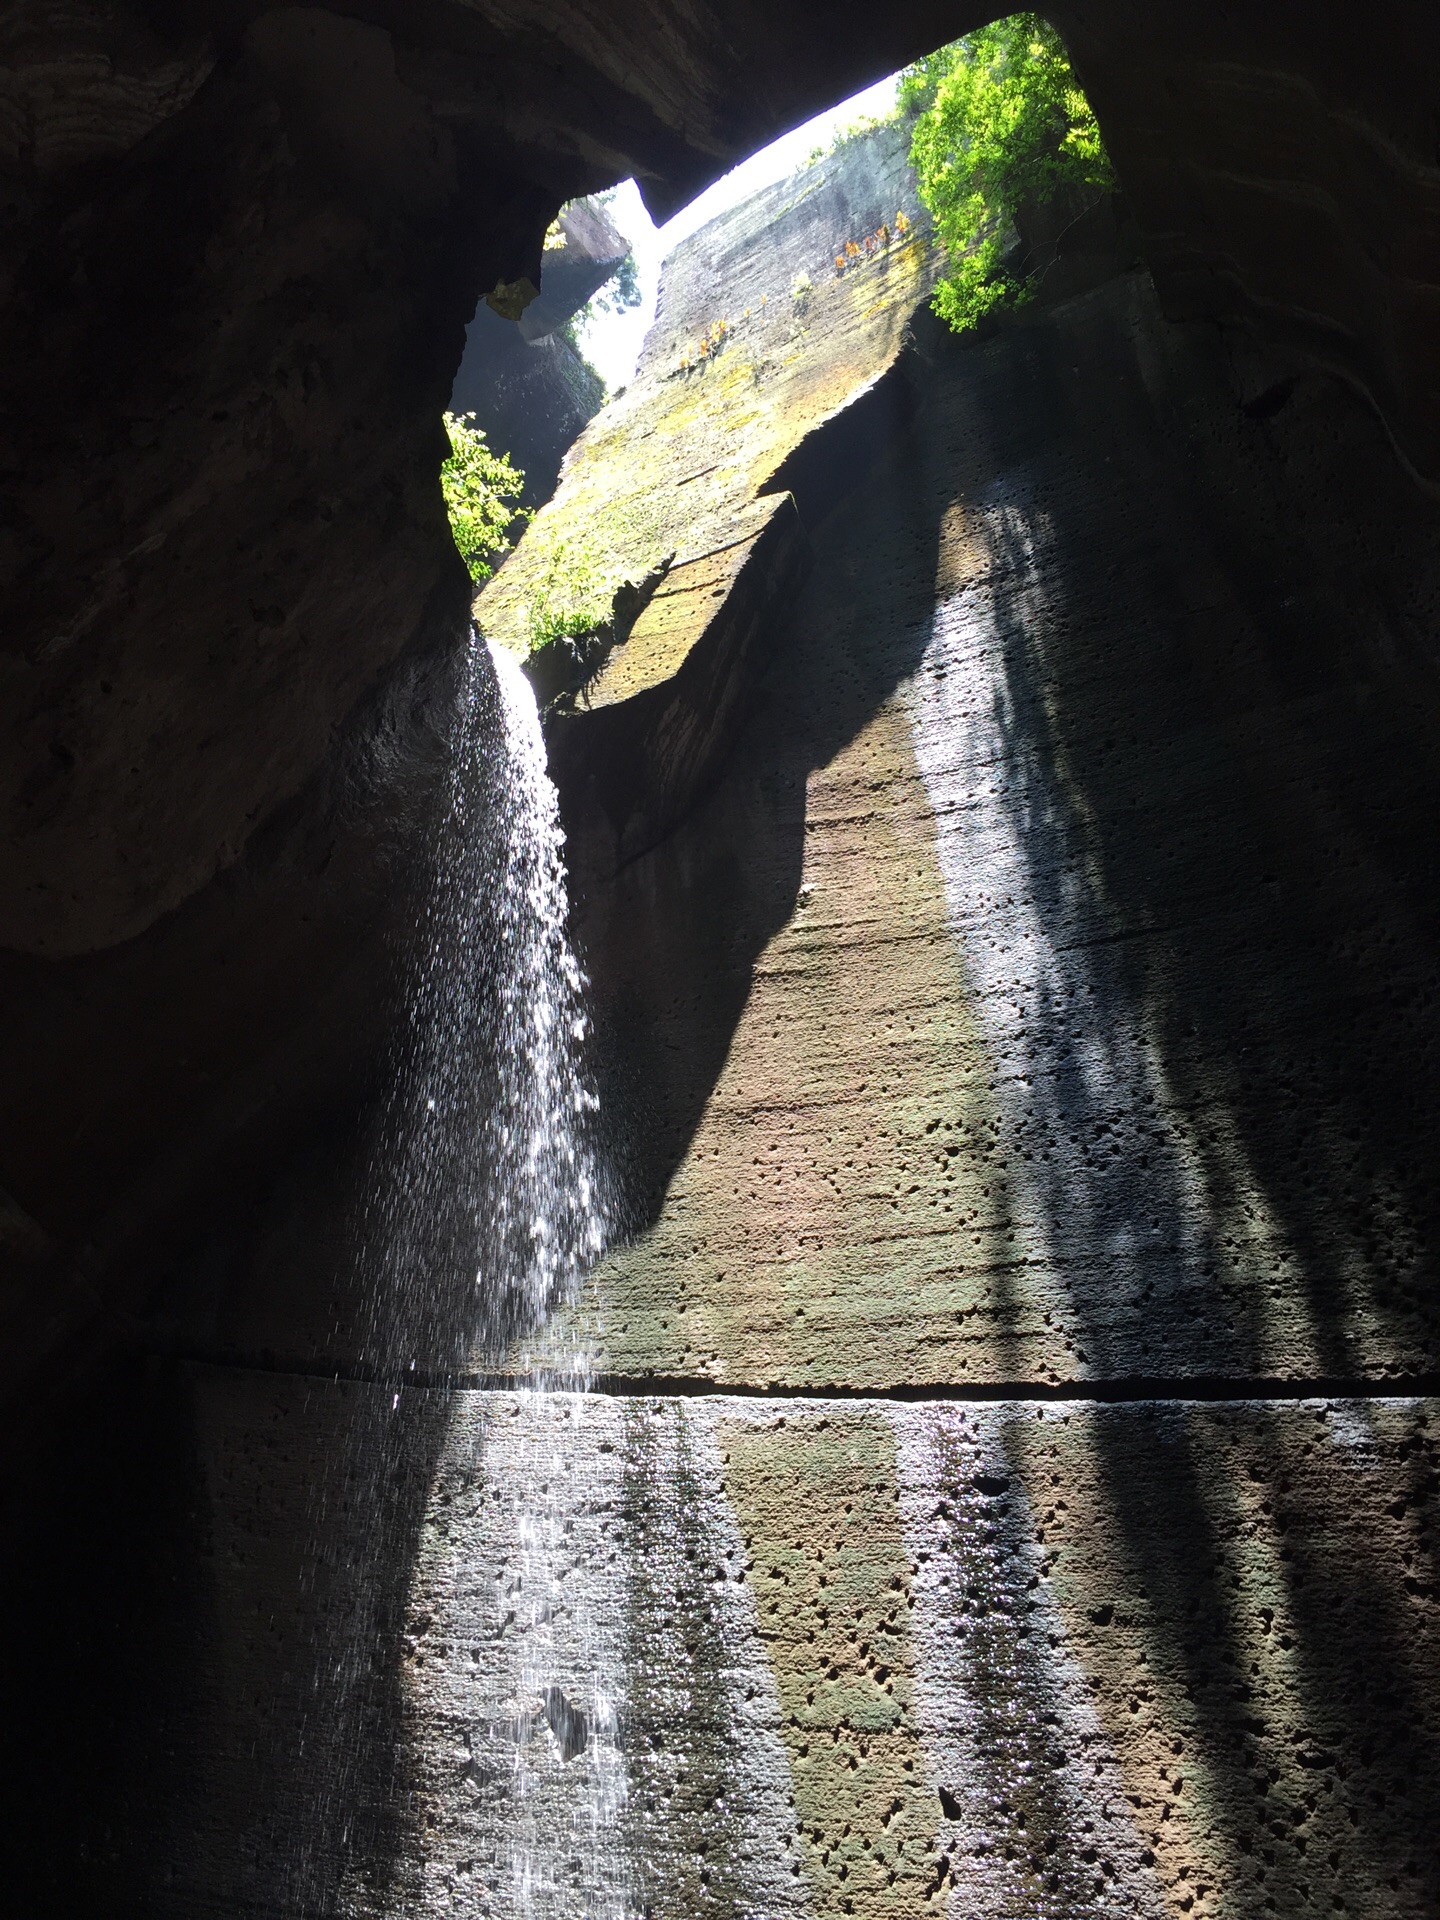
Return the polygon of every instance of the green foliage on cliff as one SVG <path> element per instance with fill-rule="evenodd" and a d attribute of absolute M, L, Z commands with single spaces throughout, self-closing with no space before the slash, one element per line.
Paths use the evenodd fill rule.
<path fill-rule="evenodd" d="M 949 257 L 949 272 L 938 284 L 932 304 L 958 333 L 974 327 L 989 311 L 1023 303 L 1034 292 L 1030 275 L 1012 270 L 1006 259 L 1015 221 L 1029 208 L 1057 202 L 1082 206 L 1112 185 L 1112 172 L 1095 117 L 1054 28 L 1033 13 L 1004 18 L 934 53 L 903 74 L 900 91 L 901 106 L 917 115 L 910 154 L 921 195 Z"/>
<path fill-rule="evenodd" d="M 524 476 L 505 455 L 492 452 L 473 414 L 454 415 L 447 412 L 443 417 L 452 452 L 441 468 L 441 486 L 455 543 L 477 585 L 492 577 L 494 559 L 509 549 L 508 530 L 518 514 L 514 504 L 524 486 Z"/>
<path fill-rule="evenodd" d="M 603 628 L 612 610 L 613 585 L 602 557 L 583 539 L 559 542 L 549 556 L 544 572 L 540 575 L 530 607 L 530 643 L 532 651 L 560 641 L 585 643 Z"/>
<path fill-rule="evenodd" d="M 642 296 L 636 259 L 633 250 L 622 261 L 614 273 L 566 323 L 563 331 L 572 345 L 579 348 L 581 333 L 588 322 L 597 315 L 611 315 L 640 305 Z"/>

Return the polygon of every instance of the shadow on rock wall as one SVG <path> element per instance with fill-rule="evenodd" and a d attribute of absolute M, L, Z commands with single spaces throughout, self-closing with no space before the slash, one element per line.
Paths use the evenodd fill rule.
<path fill-rule="evenodd" d="M 788 926 L 782 969 L 829 942 L 831 970 L 886 968 L 882 919 L 899 924 L 921 879 L 864 870 L 917 771 L 968 1021 L 982 1055 L 987 1135 L 945 1148 L 982 1175 L 997 1256 L 988 1289 L 992 1344 L 1017 1380 L 1415 1377 L 1433 1370 L 1435 915 L 1429 835 L 1440 775 L 1429 741 L 1438 684 L 1425 637 L 1437 594 L 1431 508 L 1388 459 L 1379 429 L 1341 387 L 1303 385 L 1246 414 L 1214 333 L 1166 327 L 1141 283 L 1123 280 L 972 348 L 922 326 L 904 366 L 920 401 L 845 503 L 812 531 L 815 564 L 796 605 L 775 623 L 776 656 L 745 738 L 718 788 L 667 843 L 607 883 L 580 883 L 612 1116 L 628 1169 L 636 1233 L 658 1219 L 724 1069 L 761 955 Z M 799 932 L 811 777 L 845 750 L 856 760 L 822 804 L 851 806 L 836 922 Z M 855 1061 L 807 1061 L 808 1091 L 785 1085 L 785 1042 L 756 1030 L 744 1070 L 756 1111 L 814 1098 L 858 1104 L 839 1084 Z M 945 1086 L 895 1086 L 896 1098 L 944 1100 Z"/>
<path fill-rule="evenodd" d="M 315 1379 L 297 1396 L 293 1378 L 162 1364 L 119 1369 L 54 1457 L 52 1501 L 11 1541 L 10 1618 L 30 1654 L 7 1678 L 6 1723 L 28 1757 L 7 1809 L 16 1822 L 10 1885 L 28 1914 L 65 1916 L 90 1903 L 118 1916 L 331 1912 L 361 1886 L 382 1900 L 393 1862 L 409 1850 L 413 1819 L 397 1734 L 402 1721 L 401 1630 L 427 1492 L 450 1417 L 442 1396 L 410 1395 L 397 1415 L 388 1392 Z"/>
<path fill-rule="evenodd" d="M 1378 426 L 1342 386 L 1284 384 L 1243 408 L 1218 334 L 1167 328 L 1141 283 L 1121 282 L 968 348 L 920 330 L 909 371 L 923 404 L 861 485 L 813 534 L 814 558 L 747 733 L 719 787 L 665 845 L 591 892 L 584 908 L 610 1076 L 627 1103 L 637 1243 L 652 1242 L 651 1264 L 620 1267 L 606 1335 L 641 1296 L 637 1270 L 673 1321 L 686 1287 L 740 1300 L 723 1379 L 784 1391 L 815 1355 L 815 1334 L 776 1333 L 776 1298 L 814 1313 L 822 1291 L 792 1238 L 781 1254 L 805 1283 L 761 1304 L 713 1246 L 747 1205 L 771 1257 L 801 1211 L 770 1196 L 795 1171 L 768 1134 L 818 1100 L 807 1151 L 849 1100 L 871 1135 L 920 1130 L 953 1084 L 885 1084 L 884 1040 L 839 1022 L 851 1053 L 804 1078 L 774 970 L 804 969 L 818 944 L 850 942 L 823 977 L 887 968 L 888 1002 L 901 1005 L 894 956 L 877 955 L 874 915 L 906 916 L 903 874 L 876 894 L 865 867 L 918 771 L 935 866 L 984 1067 L 984 1134 L 952 1141 L 984 1181 L 990 1238 L 968 1272 L 956 1237 L 954 1299 L 985 1289 L 991 1389 L 1080 1402 L 1039 1418 L 1034 1406 L 1004 1415 L 1004 1441 L 983 1476 L 956 1484 L 1008 1516 L 1020 1578 L 996 1602 L 1021 1640 L 1043 1569 L 1142 1830 L 1145 1867 L 1183 1904 L 1220 1890 L 1226 1912 L 1302 1911 L 1318 1900 L 1433 1911 L 1438 1779 L 1427 1632 L 1437 1587 L 1429 1513 L 1437 1458 L 1425 1406 L 1378 1398 L 1276 1405 L 1273 1395 L 1415 1387 L 1434 1377 L 1436 813 L 1434 511 L 1392 462 Z M 891 1374 L 881 1310 L 918 1314 L 899 1226 L 871 1233 L 865 1353 L 821 1352 L 818 1384 L 943 1398 L 959 1377 Z M 849 806 L 839 835 L 854 850 L 830 918 L 806 933 L 807 855 Z M 736 1035 L 749 1051 L 724 1186 L 692 1176 L 694 1156 L 728 1151 L 715 1103 L 733 1098 Z M 1018 1860 L 1037 1844 L 1014 1817 L 1028 1802 L 986 1806 Z M 869 1167 L 862 1162 L 836 1217 L 853 1226 Z M 845 785 L 811 776 L 852 755 Z"/>
<path fill-rule="evenodd" d="M 1024 1007 L 1004 1098 L 1032 1150 L 1017 1177 L 1042 1215 L 1055 1268 L 1097 1262 L 1096 1311 L 1082 1327 L 1093 1371 L 1338 1379 L 1432 1371 L 1435 1361 L 1437 934 L 1432 836 L 1440 773 L 1433 749 L 1438 665 L 1424 638 L 1440 598 L 1432 509 L 1386 461 L 1380 429 L 1342 389 L 1303 391 L 1263 426 L 1217 405 L 1216 346 L 1095 300 L 983 357 L 984 398 L 966 412 L 972 441 L 956 502 L 985 544 L 984 578 L 939 605 L 930 660 L 983 657 L 1003 858 L 953 840 L 941 857 L 961 931 L 986 882 L 1004 879 L 1010 932 L 1024 919 L 1030 955 L 1007 960 Z M 1135 1286 L 1137 1304 L 1169 1289 L 1179 1321 L 1142 1353 L 1110 1321 L 1103 1296 Z M 921 694 L 921 747 L 944 702 Z"/>
<path fill-rule="evenodd" d="M 848 508 L 847 533 L 861 559 L 843 562 L 854 624 L 817 630 L 796 620 L 796 605 L 777 606 L 764 644 L 775 656 L 761 679 L 745 734 L 717 785 L 667 843 L 630 863 L 613 881 L 580 870 L 573 877 L 580 945 L 591 971 L 604 1114 L 626 1204 L 626 1226 L 637 1233 L 655 1217 L 706 1107 L 749 994 L 755 960 L 795 912 L 804 866 L 807 778 L 857 736 L 918 664 L 925 648 L 940 529 L 924 441 L 914 428 L 916 370 L 904 362 L 871 396 L 818 435 L 777 477 L 776 490 L 793 489 L 803 524 L 815 542 L 817 568 L 834 564 L 824 534 L 847 482 L 863 474 L 861 502 Z M 898 647 L 882 652 L 871 644 L 871 623 L 892 620 L 903 606 L 909 620 Z M 825 454 L 841 442 L 843 480 Z"/>
<path fill-rule="evenodd" d="M 494 977 L 510 953 L 499 926 L 510 831 L 495 675 L 477 646 L 465 674 L 376 746 L 394 814 L 412 799 L 409 934 L 392 927 L 387 1084 L 358 1087 L 298 1143 L 282 1178 L 248 1195 L 154 1276 L 146 1312 L 100 1387 L 65 1409 L 66 1430 L 6 1507 L 6 1629 L 28 1654 L 8 1672 L 8 1724 L 29 1755 L 28 1776 L 6 1803 L 28 1912 L 66 1914 L 88 1899 L 119 1915 L 330 1912 L 363 1896 L 383 1904 L 393 1862 L 412 1853 L 414 1813 L 403 1754 L 403 1619 L 450 1401 L 422 1385 L 464 1368 L 479 1341 L 508 1341 L 534 1308 L 505 1289 L 514 1250 L 496 1226 L 495 1129 L 508 1003 Z M 477 1286 L 477 1247 L 491 1250 L 494 1270 Z M 450 741 L 437 781 L 437 735 Z"/>
<path fill-rule="evenodd" d="M 1436 919 L 1434 867 L 1437 558 L 1432 509 L 1388 463 L 1381 428 L 1343 388 L 1302 384 L 1261 419 L 1217 406 L 1219 344 L 1092 303 L 986 357 L 986 395 L 958 502 L 985 539 L 987 585 L 936 612 L 936 651 L 955 666 L 988 652 L 989 729 L 1005 856 L 979 875 L 961 850 L 947 876 L 962 925 L 980 887 L 1003 885 L 1009 930 L 1028 915 L 1031 959 L 1005 958 L 1026 1031 L 1009 1059 L 1017 1213 L 1033 1207 L 1092 1375 L 1167 1376 L 1171 1392 L 1279 1378 L 1332 1382 L 1433 1376 L 1436 1356 Z M 1415 1649 L 1436 1576 L 1419 1515 L 1435 1479 L 1425 1419 L 1397 1441 L 1395 1408 L 1316 1409 L 1313 1442 L 1281 1445 L 1282 1421 L 1253 1405 L 1233 1417 L 1228 1448 L 1178 1411 L 1093 1423 L 1105 1538 L 1132 1643 L 1107 1676 L 1135 1702 L 1170 1696 L 1177 1738 L 1159 1792 L 1197 1794 L 1212 1832 L 1187 1872 L 1294 1904 L 1319 1879 L 1341 1907 L 1389 1888 L 1398 1910 L 1427 1912 L 1440 1896 L 1432 1854 L 1414 1844 L 1440 1814 L 1440 1756 L 1427 1729 L 1434 1685 Z M 1366 1480 L 1409 1457 L 1416 1492 L 1364 1518 Z M 1312 1453 L 1342 1461 L 1356 1507 L 1317 1493 Z M 1118 1295 L 1139 1309 L 1139 1334 L 1115 1315 Z M 1401 1536 L 1381 1555 L 1376 1528 Z"/>

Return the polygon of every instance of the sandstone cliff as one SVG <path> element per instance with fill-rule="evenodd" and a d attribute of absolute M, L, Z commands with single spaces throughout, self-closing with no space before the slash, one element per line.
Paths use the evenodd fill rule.
<path fill-rule="evenodd" d="M 464 621 L 464 575 L 450 550 L 438 491 L 439 419 L 478 297 L 537 275 L 545 227 L 562 201 L 633 173 L 662 213 L 768 136 L 982 19 L 979 8 L 791 6 L 732 18 L 702 11 L 437 5 L 425 8 L 81 6 L 26 0 L 6 18 L 0 79 L 0 164 L 8 223 L 3 254 L 7 729 L 0 771 L 3 983 L 11 1018 L 0 1141 L 20 1376 L 48 1344 L 112 1343 L 107 1311 L 140 1301 L 174 1229 L 229 1203 L 236 1159 L 273 1180 L 317 1114 L 345 1109 L 384 1049 L 384 820 L 351 804 L 411 687 L 434 680 Z M 1334 6 L 1294 15 L 1254 0 L 1221 14 L 1111 0 L 1058 18 L 1104 123 L 1167 313 L 1211 316 L 1231 329 L 1249 402 L 1276 405 L 1317 364 L 1355 383 L 1416 471 L 1435 476 L 1434 9 L 1395 0 L 1364 34 Z"/>
<path fill-rule="evenodd" d="M 577 716 L 573 724 L 557 712 L 551 738 L 560 764 L 582 733 L 588 779 L 585 832 L 610 834 L 609 859 L 616 864 L 656 838 L 709 779 L 730 738 L 732 718 L 758 663 L 764 615 L 801 568 L 804 534 L 786 472 L 828 421 L 878 402 L 912 316 L 932 287 L 937 266 L 908 165 L 908 129 L 896 121 L 862 137 L 705 226 L 665 262 L 655 320 L 629 390 L 606 407 L 570 453 L 557 497 L 536 517 L 511 559 L 477 599 L 476 617 L 487 634 L 533 660 L 537 684 Z M 574 639 L 545 639 L 558 614 L 580 630 Z"/>
<path fill-rule="evenodd" d="M 175 1384 L 207 1523 L 184 1538 L 203 1592 L 199 1670 L 236 1676 L 213 1697 L 175 1690 L 163 1736 L 205 1760 L 160 1852 L 181 1865 L 159 1911 L 189 1913 L 203 1893 L 286 1912 L 275 1861 L 236 1843 L 233 1797 L 305 1809 L 343 1765 L 351 1837 L 298 1817 L 336 1904 L 362 1914 L 613 1911 L 669 1916 L 1255 1916 L 1342 1910 L 1428 1920 L 1440 1888 L 1424 1836 L 1435 1808 L 1437 1398 L 1436 901 L 1423 834 L 1440 795 L 1425 743 L 1440 699 L 1422 635 L 1375 584 L 1377 550 L 1416 620 L 1440 590 L 1431 517 L 1348 387 L 1316 376 L 1261 410 L 1210 327 L 1168 324 L 1146 276 L 1127 270 L 978 341 L 958 342 L 916 309 L 915 279 L 837 282 L 806 357 L 795 318 L 767 411 L 739 328 L 699 378 L 677 366 L 695 319 L 769 271 L 794 278 L 841 200 L 897 152 L 886 133 L 698 235 L 672 271 L 632 415 L 664 450 L 637 463 L 602 416 L 577 452 L 547 520 L 554 542 L 607 540 L 622 569 L 689 530 L 676 479 L 704 480 L 701 555 L 679 555 L 590 688 L 551 716 L 574 832 L 576 909 L 592 975 L 607 1139 L 625 1174 L 629 1222 L 573 1308 L 462 1389 L 303 1376 L 350 1356 L 281 1349 L 269 1368 L 190 1365 Z M 706 773 L 642 845 L 590 810 L 624 749 L 663 767 L 674 687 L 712 645 L 713 699 L 731 703 Z M 777 475 L 805 569 L 710 571 L 702 615 L 649 618 L 667 582 L 774 507 Z M 323 1603 L 293 1576 L 313 1473 L 350 1489 L 325 1537 Z M 325 1664 L 338 1617 L 394 1649 L 357 1702 Z M 602 1392 L 534 1393 L 580 1347 Z M 286 1735 L 318 1697 L 326 1728 L 300 1753 Z M 272 1645 L 304 1651 L 267 1693 Z M 355 1432 L 378 1435 L 368 1473 L 351 1467 Z M 1388 479 L 1363 500 L 1346 488 L 1354 470 Z M 638 508 L 611 516 L 605 476 Z"/>
<path fill-rule="evenodd" d="M 1435 1913 L 1435 1273 L 1434 517 L 1437 433 L 1436 10 L 1409 0 L 1371 10 L 1101 0 L 1056 14 L 1098 109 L 1153 272 L 964 354 L 918 325 L 863 435 L 865 484 L 841 500 L 849 453 L 787 475 L 815 556 L 697 788 L 644 820 L 622 791 L 588 814 L 581 735 L 570 759 L 586 935 L 635 1217 L 576 1319 L 609 1374 L 580 1471 L 524 1490 L 521 1467 L 568 1444 L 577 1410 L 478 1384 L 451 1398 L 390 1380 L 337 1382 L 329 1285 L 346 1255 L 255 1228 L 323 1186 L 387 1046 L 389 953 L 415 912 L 415 820 L 443 777 L 448 675 L 469 599 L 440 511 L 438 422 L 478 297 L 534 277 L 556 206 L 633 172 L 659 214 L 773 133 L 983 18 L 977 7 L 598 5 L 18 5 L 6 17 L 0 78 L 4 397 L 3 1098 L 7 1553 L 8 1893 L 29 1914 L 285 1911 L 274 1868 L 298 1834 L 354 1907 L 479 1911 L 509 1865 L 502 1788 L 523 1749 L 546 1795 L 628 1768 L 608 1847 L 574 1847 L 662 1913 Z M 634 1716 L 579 1757 L 509 1685 L 506 1586 L 535 1569 L 521 1494 L 546 1506 L 560 1544 L 552 1686 L 575 1698 L 601 1647 Z M 357 1418 L 386 1437 L 372 1465 L 315 1527 L 315 1483 Z M 370 1662 L 352 1699 L 337 1690 L 332 1623 L 364 1618 Z M 339 1819 L 317 1788 L 338 1751 L 358 1789 Z"/>

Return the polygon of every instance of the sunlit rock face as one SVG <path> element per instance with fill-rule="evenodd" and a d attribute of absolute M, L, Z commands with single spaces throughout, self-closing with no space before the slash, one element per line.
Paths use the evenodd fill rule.
<path fill-rule="evenodd" d="M 769 608 L 789 593 L 804 541 L 787 464 L 827 420 L 887 407 L 886 376 L 896 363 L 910 318 L 933 286 L 939 264 L 908 164 L 909 128 L 896 121 L 851 142 L 708 224 L 680 245 L 665 263 L 657 307 L 633 383 L 597 416 L 569 453 L 557 495 L 535 518 L 513 556 L 476 599 L 476 618 L 488 636 L 533 661 L 541 695 L 568 693 L 578 718 L 557 710 L 551 728 L 552 760 L 572 791 L 571 820 L 596 862 L 616 867 L 659 838 L 710 779 L 731 743 L 739 704 L 763 657 L 762 624 Z M 590 583 L 577 610 L 613 626 L 593 647 L 582 689 L 564 678 L 565 643 L 543 645 L 547 619 L 576 605 L 577 583 Z M 640 602 L 633 617 L 615 624 L 628 594 Z"/>
<path fill-rule="evenodd" d="M 1264 421 L 1246 416 L 1212 340 L 1162 323 L 1145 280 L 1129 275 L 978 346 L 925 330 L 900 365 L 914 400 L 849 499 L 810 532 L 812 566 L 798 598 L 777 611 L 755 710 L 722 781 L 665 843 L 609 881 L 588 876 L 583 910 L 619 1117 L 633 1114 L 635 1237 L 593 1279 L 604 1368 L 619 1376 L 814 1386 L 1420 1377 L 1436 1367 L 1434 1111 L 1427 1089 L 1437 945 L 1424 822 L 1432 805 L 1430 623 L 1438 600 L 1430 511 L 1397 470 L 1378 494 L 1347 483 L 1379 432 L 1343 389 L 1317 380 Z M 1404 585 L 1398 606 L 1373 584 L 1376 546 Z"/>
<path fill-rule="evenodd" d="M 1430 507 L 1395 464 L 1378 485 L 1382 430 L 1342 384 L 1311 376 L 1272 407 L 1246 407 L 1245 373 L 1207 330 L 1166 324 L 1145 276 L 1128 274 L 969 345 L 918 319 L 895 373 L 913 399 L 875 427 L 849 497 L 807 523 L 811 568 L 766 629 L 764 672 L 720 781 L 659 846 L 623 867 L 582 871 L 582 924 L 610 1069 L 602 1100 L 627 1148 L 633 1227 L 550 1338 L 584 1338 L 621 1405 L 713 1431 L 748 1560 L 796 1800 L 772 1809 L 774 1860 L 799 1831 L 811 1912 L 1302 1913 L 1315 1898 L 1420 1916 L 1437 1892 L 1423 1843 L 1435 1789 L 1431 1546 L 1437 1318 L 1433 1058 L 1437 929 L 1429 879 L 1436 560 Z M 1375 590 L 1378 550 L 1401 600 Z"/>
<path fill-rule="evenodd" d="M 187 1572 L 196 1599 L 176 1623 L 210 1650 L 205 1684 L 175 1687 L 148 1777 L 126 1777 L 131 1805 L 167 1778 L 174 1824 L 138 1853 L 146 1914 L 310 1912 L 296 1884 L 355 1915 L 880 1916 L 1302 1916 L 1317 1907 L 1422 1920 L 1435 1910 L 1435 1665 L 1432 1542 L 1438 1404 L 1407 1398 L 962 1404 L 926 1400 L 415 1392 L 199 1369 L 178 1393 L 194 1441 L 192 1494 L 207 1515 Z M 359 1422 L 388 1462 L 385 1504 L 345 1502 L 313 1559 L 301 1554 L 315 1479 L 351 1446 Z M 374 1652 L 357 1699 L 336 1683 L 336 1632 L 359 1624 Z M 112 1888 L 135 1884 L 135 1828 L 116 1828 L 102 1847 Z M 377 1543 L 408 1514 L 404 1555 L 377 1558 Z"/>

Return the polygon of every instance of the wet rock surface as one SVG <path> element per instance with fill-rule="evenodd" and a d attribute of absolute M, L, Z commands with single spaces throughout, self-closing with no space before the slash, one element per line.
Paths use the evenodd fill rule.
<path fill-rule="evenodd" d="M 899 367 L 925 401 L 889 418 L 857 488 L 810 529 L 814 555 L 721 781 L 662 844 L 621 871 L 578 875 L 607 1074 L 605 1112 L 630 1129 L 633 1234 L 598 1265 L 586 1298 L 510 1359 L 525 1385 L 448 1391 L 196 1366 L 168 1385 L 192 1434 L 190 1516 L 169 1533 L 185 1656 L 147 1733 L 187 1760 L 184 1791 L 142 1795 L 106 1870 L 162 1912 L 298 1911 L 320 1891 L 342 1912 L 1042 1916 L 1427 1915 L 1434 1907 L 1436 1640 L 1433 1216 L 1425 1077 L 1431 1010 L 1426 758 L 1404 748 L 1428 722 L 1423 635 L 1373 591 L 1376 550 L 1417 611 L 1433 594 L 1430 512 L 1401 471 L 1364 503 L 1347 490 L 1379 431 L 1347 393 L 1317 381 L 1268 414 L 1247 413 L 1216 337 L 1163 322 L 1147 282 L 1130 274 L 970 347 L 918 325 Z M 543 1391 L 539 1370 L 584 1352 L 603 1391 Z M 282 1851 L 259 1849 L 232 1809 L 255 1804 Z M 1303 516 L 1276 475 L 1304 472 Z"/>
<path fill-rule="evenodd" d="M 797 7 L 724 19 L 679 5 L 657 20 L 615 0 L 601 11 L 436 4 L 424 9 L 69 7 L 27 0 L 8 15 L 0 51 L 0 186 L 6 210 L 4 376 L 10 455 L 4 470 L 7 728 L 0 764 L 4 841 L 7 1049 L 4 1262 L 17 1313 L 68 1353 L 115 1347 L 136 1294 L 131 1242 L 159 1265 L 174 1220 L 229 1205 L 225 1147 L 255 1122 L 277 1145 L 253 1160 L 258 1185 L 287 1177 L 290 1143 L 317 1107 L 343 1106 L 384 1053 L 383 946 L 354 938 L 376 912 L 373 850 L 329 856 L 331 797 L 349 776 L 346 744 L 389 678 L 459 645 L 464 585 L 439 508 L 439 417 L 479 295 L 536 276 L 545 227 L 562 201 L 633 172 L 662 213 L 771 135 L 982 19 L 979 9 Z M 1333 366 L 1369 396 L 1417 471 L 1434 474 L 1434 17 L 1396 3 L 1363 35 L 1334 7 L 1292 17 L 1254 0 L 1215 16 L 1112 1 L 1060 21 L 1102 118 L 1168 312 L 1242 323 L 1247 399 L 1268 407 L 1313 365 Z M 341 953 L 367 985 L 348 1024 L 356 1043 L 318 1059 L 295 1040 L 336 997 Z M 286 954 L 283 967 L 231 964 L 238 892 L 256 945 Z M 268 853 L 293 829 L 305 848 L 276 872 Z M 318 884 L 334 910 L 307 918 L 304 891 Z M 270 1068 L 252 1084 L 257 1034 Z M 199 1132 L 217 1152 L 188 1155 Z"/>
<path fill-rule="evenodd" d="M 28 1913 L 142 1915 L 549 1911 L 1057 1915 L 1435 1912 L 1435 1287 L 1434 514 L 1436 460 L 1434 10 L 1196 10 L 1113 1 L 1060 19 L 1115 155 L 1157 289 L 1120 282 L 966 352 L 917 327 L 884 391 L 923 402 L 878 415 L 824 467 L 772 472 L 807 512 L 814 566 L 759 582 L 782 608 L 677 709 L 686 725 L 718 701 L 705 779 L 665 798 L 666 839 L 575 836 L 585 925 L 633 1229 L 557 1342 L 594 1350 L 613 1390 L 585 1400 L 326 1378 L 344 1245 L 268 1229 L 317 1204 L 387 1046 L 391 944 L 414 907 L 388 838 L 397 793 L 423 818 L 467 588 L 439 509 L 440 414 L 479 295 L 517 302 L 558 203 L 634 171 L 660 212 L 782 127 L 980 20 L 976 9 L 597 10 L 66 9 L 32 0 L 6 21 L 0 79 L 6 627 L 3 1232 L 10 1401 L 6 1526 L 9 1891 Z M 178 1370 L 165 1350 L 241 1351 L 258 1326 L 273 1371 Z M 716 544 L 651 607 L 732 585 Z"/>
<path fill-rule="evenodd" d="M 204 1722 L 209 1744 L 151 1912 L 288 1911 L 261 1828 L 242 1847 L 213 1817 L 234 1793 L 276 1805 L 265 1756 L 283 1752 L 293 1817 L 312 1839 L 314 1880 L 347 1912 L 710 1914 L 1258 1915 L 1326 1910 L 1421 1919 L 1440 1893 L 1426 1836 L 1434 1817 L 1436 1401 L 1411 1400 L 966 1406 L 480 1393 L 437 1396 L 198 1370 L 183 1385 L 199 1438 L 201 1645 L 237 1718 Z M 269 1684 L 274 1646 L 311 1647 L 317 1618 L 376 1603 L 342 1541 L 306 1584 L 276 1583 L 303 1514 L 360 1421 L 396 1474 L 427 1478 L 425 1520 L 403 1551 L 371 1508 L 369 1565 L 409 1572 L 382 1587 L 403 1641 L 387 1714 L 355 1751 L 344 1820 L 320 1817 L 336 1734 L 356 1737 L 322 1689 L 302 1715 L 304 1751 L 293 1748 L 295 1706 Z"/>

